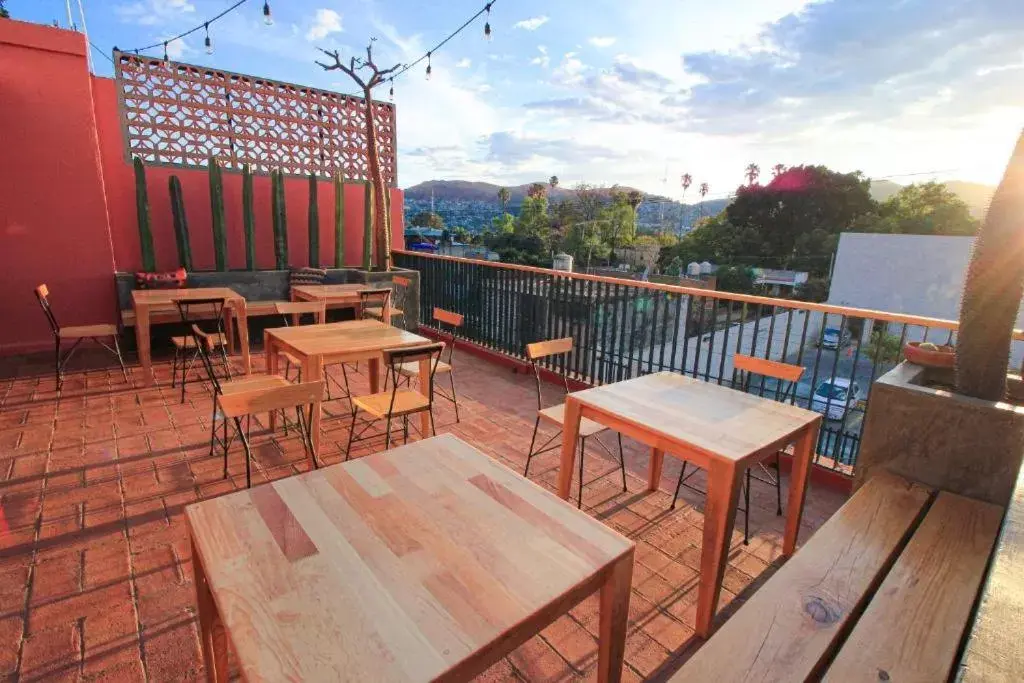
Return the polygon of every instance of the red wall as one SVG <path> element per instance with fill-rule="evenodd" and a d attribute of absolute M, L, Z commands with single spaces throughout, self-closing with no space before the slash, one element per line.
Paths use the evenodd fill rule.
<path fill-rule="evenodd" d="M 16 353 L 52 345 L 49 328 L 32 292 L 39 283 L 47 283 L 58 320 L 65 325 L 116 321 L 116 308 L 112 275 L 114 263 L 93 113 L 91 82 L 85 57 L 85 42 L 79 34 L 11 20 L 0 21 L 0 269 L 4 290 L 0 302 L 0 353 Z"/>
<path fill-rule="evenodd" d="M 117 106 L 116 84 L 110 79 L 94 78 L 95 100 L 104 175 L 107 181 L 115 259 L 119 272 L 141 270 L 133 168 L 126 158 Z M 147 166 L 146 175 L 157 270 L 174 269 L 178 264 L 168 186 L 169 177 L 179 176 L 185 200 L 194 270 L 214 270 L 214 264 L 208 175 L 206 170 Z M 308 266 L 308 178 L 287 177 L 285 183 L 290 266 Z M 239 269 L 245 268 L 244 233 L 242 223 L 241 174 L 226 170 L 223 174 L 225 215 L 228 241 L 228 268 Z M 269 176 L 254 176 L 254 211 L 256 215 L 257 268 L 271 269 L 276 266 L 274 255 Z M 363 245 L 364 187 L 363 183 L 346 183 L 345 188 L 345 265 L 361 266 Z M 320 181 L 318 189 L 320 232 L 320 266 L 334 267 L 334 191 L 332 182 Z M 396 189 L 392 191 L 392 224 L 395 245 L 403 244 L 403 191 Z"/>

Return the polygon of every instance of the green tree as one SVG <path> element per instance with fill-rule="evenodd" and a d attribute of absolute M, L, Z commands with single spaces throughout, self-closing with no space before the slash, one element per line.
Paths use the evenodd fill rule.
<path fill-rule="evenodd" d="M 549 185 L 551 189 L 553 189 L 557 187 L 559 183 L 559 179 L 556 175 L 552 175 L 549 180 Z"/>
<path fill-rule="evenodd" d="M 598 221 L 602 231 L 602 238 L 608 245 L 613 256 L 616 248 L 630 244 L 634 239 L 636 231 L 636 210 L 632 202 L 637 198 L 630 192 L 623 192 L 613 188 L 611 195 L 611 202 L 603 207 L 599 215 Z"/>
<path fill-rule="evenodd" d="M 865 226 L 867 231 L 896 234 L 936 235 L 975 235 L 980 225 L 979 221 L 972 216 L 966 203 L 940 183 L 929 182 L 906 186 L 880 205 L 877 216 Z"/>
<path fill-rule="evenodd" d="M 804 283 L 796 287 L 794 293 L 794 298 L 804 301 L 813 302 L 825 302 L 828 298 L 830 283 L 828 279 L 823 277 L 811 277 Z"/>
<path fill-rule="evenodd" d="M 0 18 L 10 18 L 9 12 L 4 6 L 6 0 L 0 0 Z"/>
<path fill-rule="evenodd" d="M 531 187 L 531 192 L 523 201 L 519 214 L 515 220 L 515 234 L 524 237 L 537 237 L 543 245 L 549 237 L 550 227 L 550 218 L 548 214 L 548 201 L 542 185 L 534 184 L 542 190 L 536 193 Z"/>
<path fill-rule="evenodd" d="M 515 219 L 510 213 L 504 213 L 499 216 L 493 217 L 491 223 L 491 231 L 496 234 L 513 233 L 515 226 Z"/>
<path fill-rule="evenodd" d="M 866 354 L 876 363 L 880 365 L 885 364 L 895 364 L 899 357 L 901 350 L 900 337 L 888 333 L 884 327 L 877 328 L 872 331 L 869 343 L 866 348 Z"/>
<path fill-rule="evenodd" d="M 464 227 L 458 226 L 453 228 L 452 232 L 452 236 L 455 241 L 465 244 L 470 242 L 470 233 Z"/>
<path fill-rule="evenodd" d="M 441 216 L 434 212 L 427 211 L 423 211 L 414 215 L 411 221 L 411 225 L 417 227 L 423 227 L 435 229 L 445 229 L 445 222 Z"/>
<path fill-rule="evenodd" d="M 751 293 L 754 289 L 754 276 L 753 272 L 750 268 L 742 266 L 720 266 L 715 273 L 716 281 L 716 289 L 722 291 L 738 293 Z"/>
<path fill-rule="evenodd" d="M 503 214 L 507 211 L 507 206 L 509 202 L 510 198 L 510 192 L 507 188 L 503 187 L 499 189 L 498 194 L 499 201 L 501 205 Z"/>

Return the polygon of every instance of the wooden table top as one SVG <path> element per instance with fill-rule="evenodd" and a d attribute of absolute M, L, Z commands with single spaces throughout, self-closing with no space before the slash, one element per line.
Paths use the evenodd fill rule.
<path fill-rule="evenodd" d="M 582 404 L 614 415 L 626 421 L 675 441 L 684 443 L 709 455 L 740 461 L 776 444 L 820 418 L 818 414 L 790 404 L 786 404 L 670 372 L 661 372 L 570 394 Z"/>
<path fill-rule="evenodd" d="M 141 290 L 137 289 L 132 291 L 133 302 L 140 302 L 149 304 L 170 303 L 180 300 L 213 298 L 240 299 L 244 298 L 229 287 L 203 287 L 201 288 L 167 289 L 147 289 Z"/>
<path fill-rule="evenodd" d="M 500 644 L 518 626 L 632 550 L 632 542 L 450 434 L 188 506 L 186 514 L 214 599 L 247 680 L 430 680 L 471 670 L 474 656 Z"/>
<path fill-rule="evenodd" d="M 361 353 L 390 348 L 397 348 L 431 343 L 430 339 L 384 323 L 376 320 L 357 320 L 334 323 L 276 328 L 268 329 L 266 333 L 283 343 L 300 355 L 328 355 L 340 353 Z"/>
<path fill-rule="evenodd" d="M 360 292 L 373 289 L 384 288 L 366 284 L 337 284 L 335 285 L 298 285 L 292 286 L 292 291 L 296 293 L 310 297 L 320 298 L 343 297 L 357 296 Z"/>

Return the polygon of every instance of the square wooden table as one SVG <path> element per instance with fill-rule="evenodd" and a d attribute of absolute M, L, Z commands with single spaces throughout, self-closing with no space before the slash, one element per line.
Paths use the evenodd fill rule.
<path fill-rule="evenodd" d="M 386 288 L 386 285 L 358 284 L 342 284 L 338 285 L 296 285 L 291 287 L 291 301 L 321 301 L 325 303 L 325 310 L 318 318 L 319 323 L 326 323 L 326 308 L 332 306 L 351 307 L 357 309 L 357 318 L 361 301 L 360 294 L 365 291 Z M 384 312 L 383 320 L 390 320 L 391 297 L 388 297 Z M 293 324 L 298 324 L 297 317 L 293 320 Z"/>
<path fill-rule="evenodd" d="M 302 362 L 302 381 L 314 381 L 323 379 L 323 365 L 345 362 L 367 361 L 371 393 L 377 393 L 379 388 L 381 352 L 385 349 L 401 348 L 432 343 L 429 339 L 375 320 L 357 320 L 344 322 L 266 329 L 264 335 L 264 350 L 269 374 L 278 374 L 280 352 L 287 352 Z M 322 407 L 318 404 L 314 406 L 311 428 L 311 437 L 315 451 L 319 453 Z M 429 391 L 430 363 L 425 360 L 420 362 L 419 390 L 426 395 Z M 429 414 L 425 412 L 421 414 L 421 433 L 424 437 L 431 432 Z M 271 412 L 270 421 L 273 430 L 276 420 L 276 414 Z"/>
<path fill-rule="evenodd" d="M 708 487 L 705 510 L 696 629 L 699 636 L 708 637 L 720 593 L 744 470 L 793 443 L 794 451 L 788 498 L 783 554 L 789 557 L 795 549 L 809 475 L 822 416 L 804 409 L 669 372 L 662 372 L 567 395 L 559 478 L 559 495 L 569 498 L 580 418 L 585 417 L 631 437 L 652 447 L 649 472 L 649 491 L 658 490 L 664 454 L 668 452 L 707 471 Z"/>
<path fill-rule="evenodd" d="M 155 311 L 174 310 L 176 300 L 223 298 L 226 304 L 224 309 L 225 333 L 229 346 L 229 350 L 233 352 L 234 338 L 231 315 L 236 318 L 244 370 L 247 375 L 250 371 L 250 360 L 246 300 L 232 289 L 225 287 L 203 287 L 205 288 L 132 290 L 132 300 L 136 318 L 135 326 L 138 355 L 143 371 L 143 381 L 146 386 L 153 383 L 152 371 L 150 326 L 150 312 Z"/>
<path fill-rule="evenodd" d="M 458 681 L 470 679 L 533 636 L 590 594 L 600 590 L 598 681 L 619 681 L 622 669 L 635 544 L 452 435 L 445 435 L 191 505 L 185 514 L 191 540 L 204 660 L 210 680 L 226 680 L 229 641 L 246 680 L 371 681 Z"/>

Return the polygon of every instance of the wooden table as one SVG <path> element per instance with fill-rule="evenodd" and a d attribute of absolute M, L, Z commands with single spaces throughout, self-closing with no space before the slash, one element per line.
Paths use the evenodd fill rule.
<path fill-rule="evenodd" d="M 718 601 L 744 470 L 791 444 L 795 445 L 789 490 L 783 552 L 786 557 L 794 552 L 821 416 L 807 410 L 669 372 L 663 372 L 573 393 L 567 396 L 559 478 L 559 495 L 569 498 L 580 418 L 585 417 L 632 437 L 652 447 L 649 472 L 649 491 L 658 490 L 664 456 L 667 452 L 706 470 L 708 481 L 696 623 L 698 635 L 707 638 Z"/>
<path fill-rule="evenodd" d="M 326 308 L 331 306 L 352 307 L 358 310 L 361 303 L 360 293 L 365 291 L 386 288 L 386 285 L 356 284 L 342 284 L 338 285 L 297 285 L 291 287 L 291 301 L 321 301 L 325 303 L 325 310 L 318 318 L 319 323 L 326 323 Z M 384 307 L 384 320 L 390 321 L 391 297 L 388 297 L 387 303 Z M 298 324 L 296 315 L 293 324 Z"/>
<path fill-rule="evenodd" d="M 234 352 L 234 335 L 231 330 L 232 325 L 231 312 L 236 317 L 244 370 L 247 375 L 250 371 L 250 360 L 246 305 L 246 300 L 232 289 L 225 287 L 206 287 L 204 288 L 132 290 L 132 300 L 136 318 L 135 327 L 138 355 L 143 371 L 143 381 L 145 385 L 151 385 L 153 381 L 152 372 L 150 328 L 150 312 L 156 310 L 173 310 L 175 301 L 198 299 L 223 298 L 226 303 L 224 310 L 225 332 L 230 352 Z"/>
<path fill-rule="evenodd" d="M 375 320 L 357 320 L 337 323 L 266 329 L 264 335 L 264 349 L 269 374 L 278 374 L 280 352 L 287 352 L 302 361 L 302 376 L 304 381 L 323 380 L 323 365 L 345 362 L 367 361 L 371 394 L 379 391 L 381 351 L 385 349 L 400 348 L 432 343 L 429 339 Z M 311 437 L 315 451 L 319 452 L 322 410 L 319 404 L 314 406 Z M 420 363 L 419 390 L 426 395 L 429 391 L 430 363 L 425 360 Z M 423 437 L 430 433 L 430 415 L 423 411 L 420 426 Z M 271 429 L 275 424 L 276 414 L 270 415 Z"/>
<path fill-rule="evenodd" d="M 191 540 L 204 660 L 210 680 L 226 680 L 229 641 L 246 680 L 454 681 L 470 679 L 533 636 L 590 594 L 600 590 L 598 681 L 619 681 L 623 662 L 634 548 L 630 541 L 453 436 L 445 435 L 191 505 L 185 514 Z"/>

